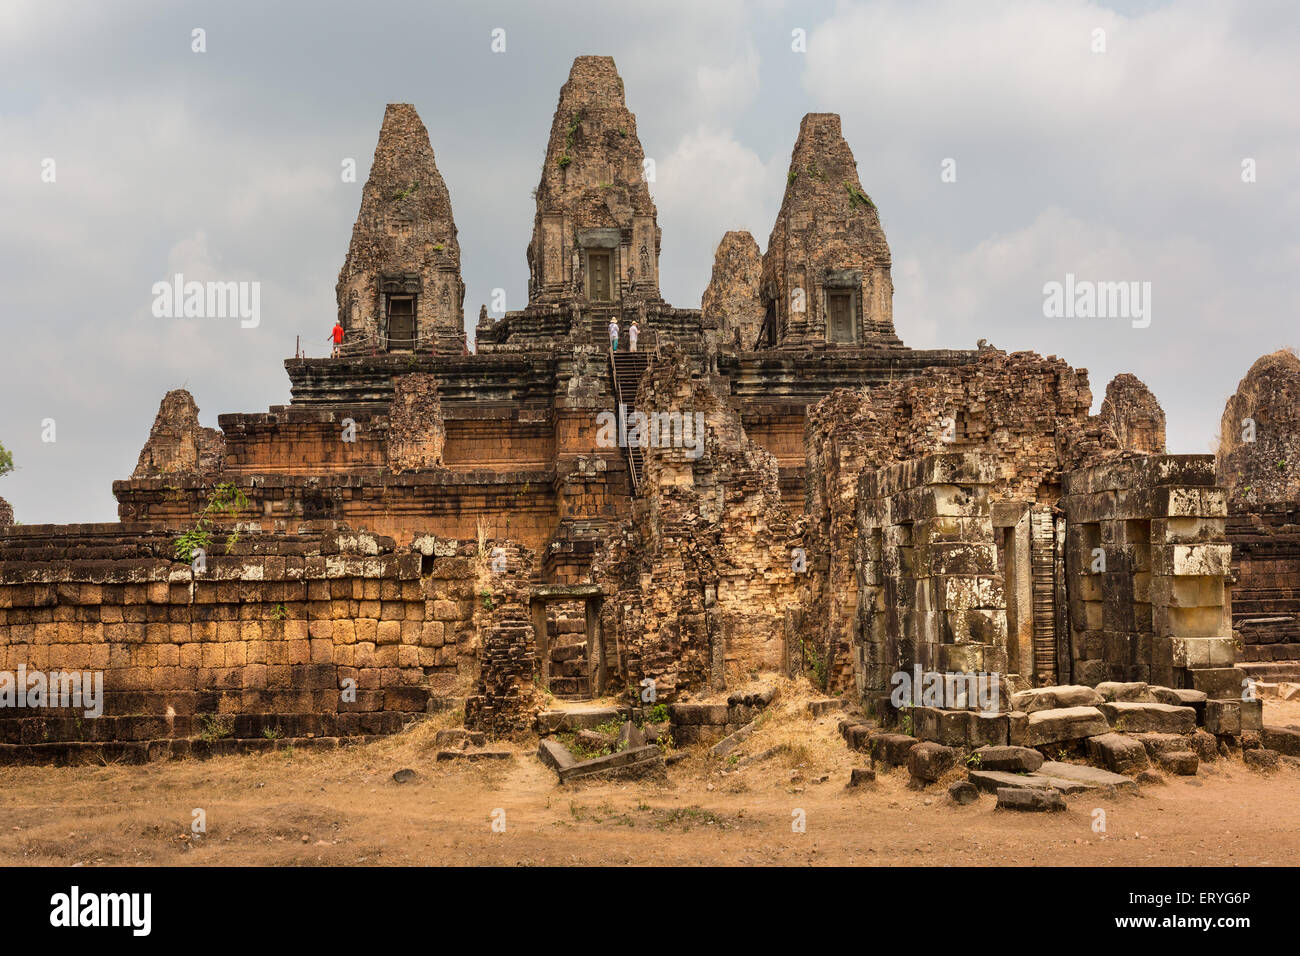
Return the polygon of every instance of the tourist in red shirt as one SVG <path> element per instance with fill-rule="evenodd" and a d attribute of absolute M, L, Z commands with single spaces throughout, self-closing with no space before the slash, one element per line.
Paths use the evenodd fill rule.
<path fill-rule="evenodd" d="M 341 345 L 344 337 L 344 329 L 337 321 L 333 328 L 331 336 L 333 345 L 332 357 L 337 358 L 340 354 Z"/>

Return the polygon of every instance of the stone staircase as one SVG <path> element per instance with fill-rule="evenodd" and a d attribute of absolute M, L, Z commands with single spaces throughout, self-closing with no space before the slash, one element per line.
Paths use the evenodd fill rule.
<path fill-rule="evenodd" d="M 647 352 L 619 352 L 611 353 L 611 364 L 615 402 L 615 413 L 629 414 L 636 408 L 640 383 L 643 374 L 651 362 L 651 354 Z M 638 445 L 630 443 L 624 448 L 628 463 L 633 495 L 639 495 L 644 468 L 643 449 Z"/>

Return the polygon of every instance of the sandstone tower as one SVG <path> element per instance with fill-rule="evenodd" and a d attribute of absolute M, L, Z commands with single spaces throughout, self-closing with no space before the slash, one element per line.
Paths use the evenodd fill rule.
<path fill-rule="evenodd" d="M 461 355 L 465 348 L 463 313 L 464 284 L 460 272 L 460 253 L 448 189 L 436 166 L 427 130 L 412 105 L 388 104 L 369 176 L 363 190 L 361 206 L 336 289 L 340 322 L 346 330 L 345 353 L 427 352 L 435 348 L 441 354 Z"/>
<path fill-rule="evenodd" d="M 645 156 L 637 135 L 635 116 L 626 107 L 623 83 L 610 56 L 583 56 L 576 58 L 558 100 L 536 197 L 536 219 L 528 250 L 530 303 L 582 299 L 595 303 L 618 303 L 630 292 L 649 300 L 659 300 L 658 267 L 660 232 L 643 169 Z"/>
<path fill-rule="evenodd" d="M 861 187 L 852 151 L 842 136 L 838 114 L 814 113 L 804 116 L 791 159 L 784 198 L 764 256 L 762 290 L 765 305 L 764 344 L 769 347 L 844 346 L 900 347 L 901 343 L 893 330 L 890 252 L 875 205 Z"/>

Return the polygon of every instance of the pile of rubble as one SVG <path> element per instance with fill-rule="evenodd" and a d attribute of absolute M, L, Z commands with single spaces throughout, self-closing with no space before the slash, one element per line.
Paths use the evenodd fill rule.
<path fill-rule="evenodd" d="M 872 765 L 907 766 L 912 784 L 922 788 L 944 779 L 964 765 L 968 779 L 954 783 L 949 792 L 958 803 L 971 802 L 980 791 L 997 794 L 999 807 L 1036 810 L 1064 808 L 1063 797 L 1090 790 L 1135 790 L 1137 783 L 1158 782 L 1154 768 L 1173 775 L 1195 776 L 1201 763 L 1240 754 L 1248 766 L 1267 771 L 1286 761 L 1300 766 L 1300 727 L 1264 726 L 1260 700 L 1209 700 L 1204 692 L 1111 681 L 1093 688 L 1077 685 L 1034 688 L 1010 696 L 1012 710 L 998 713 L 928 707 L 909 708 L 899 711 L 903 732 L 885 732 L 848 718 L 840 722 L 840 731 L 851 749 L 869 755 Z M 855 773 L 854 784 L 865 775 Z"/>

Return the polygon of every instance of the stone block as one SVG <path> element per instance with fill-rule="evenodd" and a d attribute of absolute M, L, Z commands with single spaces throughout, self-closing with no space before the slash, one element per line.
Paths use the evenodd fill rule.
<path fill-rule="evenodd" d="M 1103 713 L 1095 706 L 1072 706 L 1061 708 L 1038 710 L 1029 714 L 1023 742 L 1024 746 L 1034 747 L 1091 737 L 1109 732 L 1110 727 Z"/>
<path fill-rule="evenodd" d="M 1106 700 L 1094 688 L 1080 685 L 1063 685 L 1030 689 L 1016 693 L 1011 696 L 1011 703 L 1013 710 L 1031 714 L 1037 711 L 1082 707 L 1095 707 Z"/>
<path fill-rule="evenodd" d="M 1194 709 L 1158 703 L 1108 702 L 1101 705 L 1100 709 L 1113 729 L 1128 733 L 1167 733 L 1182 734 L 1192 732 L 1196 726 L 1196 714 Z"/>
<path fill-rule="evenodd" d="M 910 775 L 915 779 L 928 783 L 937 781 L 949 770 L 956 766 L 957 750 L 934 742 L 920 742 L 910 749 L 908 755 L 908 766 Z"/>
<path fill-rule="evenodd" d="M 1056 789 L 1006 786 L 997 788 L 996 809 L 1036 812 L 1057 812 L 1066 810 L 1065 797 Z"/>
<path fill-rule="evenodd" d="M 1017 773 L 1033 773 L 1041 767 L 1044 761 L 1043 755 L 1034 749 L 1018 746 L 983 746 L 973 751 L 971 755 L 979 759 L 971 765 L 979 769 Z"/>
<path fill-rule="evenodd" d="M 1090 758 L 1112 772 L 1122 774 L 1133 774 L 1149 768 L 1149 760 L 1146 750 L 1141 742 L 1131 737 L 1115 733 L 1109 733 L 1087 739 L 1087 747 Z"/>

